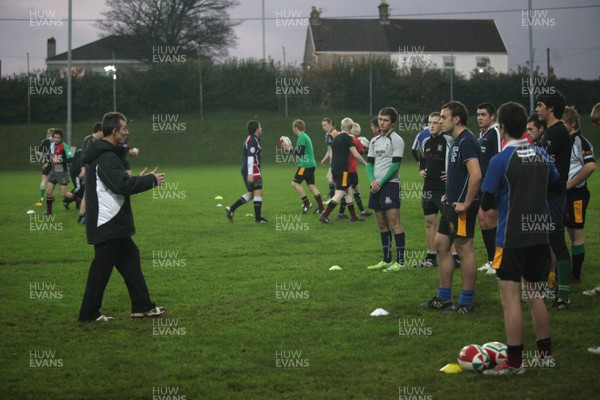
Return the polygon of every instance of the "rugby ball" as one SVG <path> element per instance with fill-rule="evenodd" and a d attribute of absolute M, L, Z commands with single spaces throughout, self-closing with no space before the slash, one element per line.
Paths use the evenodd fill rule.
<path fill-rule="evenodd" d="M 490 359 L 490 367 L 494 367 L 496 365 L 500 364 L 505 361 L 507 361 L 507 346 L 500 342 L 489 342 L 482 345 L 482 348 L 487 352 Z"/>
<path fill-rule="evenodd" d="M 370 144 L 370 142 L 366 137 L 362 136 L 360 136 L 359 139 L 364 148 L 368 148 Z"/>
<path fill-rule="evenodd" d="M 292 144 L 292 143 L 289 137 L 285 136 L 281 136 L 279 140 L 280 144 L 280 145 L 285 146 L 291 146 Z"/>
<path fill-rule="evenodd" d="M 490 358 L 486 350 L 481 346 L 475 344 L 471 344 L 463 347 L 460 351 L 457 359 L 459 364 L 464 370 L 480 372 L 490 367 Z"/>

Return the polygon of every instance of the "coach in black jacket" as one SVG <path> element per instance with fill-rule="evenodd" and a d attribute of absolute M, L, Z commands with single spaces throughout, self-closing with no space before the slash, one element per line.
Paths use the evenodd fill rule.
<path fill-rule="evenodd" d="M 87 216 L 86 227 L 88 244 L 94 244 L 95 256 L 91 264 L 79 316 L 79 322 L 109 321 L 114 318 L 102 315 L 100 311 L 104 292 L 114 265 L 122 276 L 128 289 L 132 304 L 131 317 L 151 317 L 163 314 L 165 309 L 157 306 L 151 300 L 141 268 L 139 250 L 131 238 L 135 231 L 129 195 L 143 192 L 162 184 L 164 180 L 164 173 L 157 173 L 156 169 L 145 176 L 145 170 L 138 176 L 129 176 L 121 160 L 122 144 L 129 133 L 127 129 L 125 116 L 120 113 L 112 112 L 104 115 L 102 123 L 103 139 L 91 142 L 84 151 L 83 160 L 86 165 L 86 209 Z"/>

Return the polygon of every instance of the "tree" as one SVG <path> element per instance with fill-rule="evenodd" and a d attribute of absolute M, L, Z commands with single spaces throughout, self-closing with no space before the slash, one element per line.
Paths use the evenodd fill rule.
<path fill-rule="evenodd" d="M 202 56 L 226 56 L 227 48 L 235 44 L 236 38 L 232 28 L 238 24 L 230 20 L 227 10 L 238 4 L 238 0 L 107 0 L 108 10 L 102 13 L 105 19 L 97 25 L 109 35 L 127 35 L 136 37 L 143 41 L 142 46 L 179 46 L 182 52 L 195 55 L 198 51 Z"/>

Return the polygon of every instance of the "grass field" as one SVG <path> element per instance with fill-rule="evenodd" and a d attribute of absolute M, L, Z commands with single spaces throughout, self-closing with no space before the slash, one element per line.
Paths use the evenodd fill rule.
<path fill-rule="evenodd" d="M 3 372 L 0 381 L 0 397 L 6 399 L 383 399 L 407 398 L 432 399 L 592 399 L 598 394 L 600 357 L 589 354 L 586 347 L 600 344 L 600 300 L 583 296 L 581 291 L 600 283 L 600 183 L 593 175 L 586 233 L 587 252 L 582 285 L 572 286 L 572 308 L 567 312 L 550 312 L 556 367 L 530 369 L 525 376 L 501 379 L 470 373 L 446 375 L 438 369 L 455 360 L 459 349 L 466 344 L 505 340 L 497 282 L 490 275 L 478 275 L 475 313 L 467 316 L 443 316 L 417 307 L 437 293 L 438 270 L 409 270 L 393 274 L 369 271 L 365 267 L 381 259 L 379 237 L 373 217 L 359 224 L 335 220 L 332 226 L 321 225 L 314 214 L 301 215 L 299 199 L 290 187 L 294 166 L 273 164 L 265 166 L 264 213 L 270 224 L 258 225 L 244 214 L 253 212 L 249 204 L 237 211 L 234 224 L 227 223 L 223 208 L 244 192 L 238 165 L 164 168 L 169 186 L 139 195 L 132 199 L 144 272 L 153 300 L 169 309 L 162 319 L 132 320 L 129 316 L 129 297 L 121 278 L 115 270 L 106 292 L 102 311 L 116 321 L 80 326 L 76 321 L 93 248 L 86 244 L 84 227 L 75 223 L 76 212 L 56 204 L 55 220 L 42 220 L 41 209 L 34 206 L 39 180 L 38 172 L 2 172 L 0 252 L 2 321 L 0 350 Z M 424 224 L 419 199 L 409 193 L 401 209 L 407 237 L 407 259 L 410 264 L 425 256 Z M 407 157 L 400 174 L 406 188 L 417 188 L 417 168 Z M 526 318 L 526 350 L 536 350 L 530 321 Z M 375 318 L 368 315 L 379 306 L 390 312 L 390 316 Z M 479 265 L 484 259 L 480 236 L 475 239 Z M 325 188 L 324 169 L 317 169 L 322 192 Z M 398 328 L 421 327 L 408 336 Z M 454 286 L 455 301 L 461 284 L 458 274 Z M 330 273 L 331 265 L 340 265 L 344 270 Z M 135 170 L 148 161 L 134 161 Z M 27 209 L 35 209 L 34 217 L 26 214 Z"/>

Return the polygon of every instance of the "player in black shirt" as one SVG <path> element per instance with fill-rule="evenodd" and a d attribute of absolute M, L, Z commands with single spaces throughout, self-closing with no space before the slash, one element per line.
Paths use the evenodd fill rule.
<path fill-rule="evenodd" d="M 502 142 L 495 119 L 496 119 L 496 111 L 494 105 L 490 103 L 482 103 L 477 106 L 477 119 L 479 127 L 481 128 L 478 140 L 481 148 L 480 166 L 483 180 L 486 173 L 490 159 L 502 150 Z M 487 255 L 487 262 L 478 270 L 490 273 L 496 272 L 491 267 L 494 257 L 495 249 L 494 240 L 495 242 L 497 218 L 496 204 L 486 215 L 480 210 L 478 214 L 478 220 Z"/>
<path fill-rule="evenodd" d="M 420 263 L 419 267 L 432 267 L 437 265 L 437 254 L 435 248 L 435 237 L 437 230 L 437 217 L 438 211 L 443 213 L 443 206 L 441 200 L 444 194 L 445 189 L 446 169 L 447 158 L 450 146 L 452 140 L 451 136 L 443 134 L 442 131 L 439 111 L 429 114 L 428 123 L 431 135 L 423 140 L 422 147 L 423 151 L 420 158 L 419 173 L 424 180 L 422 196 L 422 206 L 425 218 L 426 224 L 427 255 L 425 260 Z"/>
<path fill-rule="evenodd" d="M 331 145 L 332 154 L 331 165 L 331 171 L 335 185 L 335 193 L 329 202 L 325 211 L 318 220 L 324 223 L 331 224 L 329 216 L 333 210 L 345 195 L 346 204 L 351 214 L 351 221 L 360 221 L 364 219 L 357 217 L 354 207 L 352 194 L 348 189 L 350 186 L 349 174 L 348 170 L 350 152 L 355 157 L 356 161 L 363 165 L 367 164 L 356 149 L 354 142 L 349 133 L 352 129 L 354 123 L 352 119 L 348 118 L 344 118 L 341 123 L 342 131 L 336 136 Z"/>
<path fill-rule="evenodd" d="M 571 280 L 572 268 L 571 258 L 566 244 L 564 231 L 563 216 L 566 199 L 566 183 L 568 179 L 572 145 L 569 134 L 561 120 L 565 107 L 565 98 L 559 91 L 549 94 L 541 94 L 536 97 L 536 112 L 540 121 L 544 122 L 547 127 L 539 141 L 538 145 L 546 150 L 555 164 L 560 176 L 561 184 L 554 190 L 548 191 L 548 205 L 551 222 L 549 225 L 550 229 L 550 246 L 557 262 L 557 273 L 559 285 L 557 298 L 553 305 L 554 309 L 565 310 L 569 305 L 569 288 Z M 549 265 L 543 278 L 547 278 L 550 269 Z"/>

